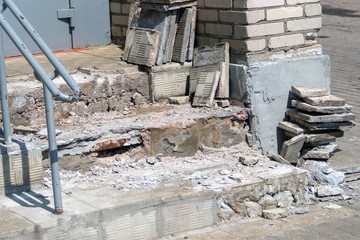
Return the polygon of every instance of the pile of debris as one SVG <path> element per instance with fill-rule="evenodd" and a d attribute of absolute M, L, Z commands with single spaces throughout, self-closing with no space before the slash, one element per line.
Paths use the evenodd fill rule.
<path fill-rule="evenodd" d="M 127 62 L 144 66 L 149 73 L 150 97 L 152 102 L 162 99 L 170 98 L 168 103 L 177 104 L 181 104 L 188 103 L 191 99 L 193 107 L 211 107 L 214 103 L 214 99 L 218 99 L 218 105 L 222 107 L 226 107 L 230 105 L 228 100 L 229 96 L 229 43 L 221 43 L 209 46 L 194 48 L 197 6 L 197 1 L 181 0 L 174 1 L 170 0 L 160 1 L 152 0 L 144 0 L 133 4 L 132 3 L 129 18 L 129 23 L 126 42 L 123 57 Z"/>
<path fill-rule="evenodd" d="M 292 95 L 291 104 L 292 108 L 289 108 L 286 113 L 290 118 L 290 122 L 287 121 L 279 123 L 279 127 L 285 131 L 285 135 L 292 138 L 283 143 L 280 155 L 291 163 L 299 163 L 298 160 L 328 160 L 337 149 L 337 145 L 333 144 L 338 137 L 342 137 L 345 133 L 339 127 L 353 126 L 355 118 L 354 114 L 350 113 L 352 106 L 345 104 L 345 100 L 336 96 L 330 94 L 327 89 L 322 88 L 302 87 L 292 87 Z"/>

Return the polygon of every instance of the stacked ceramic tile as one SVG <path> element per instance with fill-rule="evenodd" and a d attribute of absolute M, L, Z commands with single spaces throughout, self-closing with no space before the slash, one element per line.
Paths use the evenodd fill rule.
<path fill-rule="evenodd" d="M 292 138 L 284 143 L 280 155 L 292 163 L 297 163 L 299 159 L 324 160 L 329 159 L 332 153 L 338 149 L 334 143 L 338 137 L 342 137 L 345 133 L 339 128 L 352 126 L 355 119 L 355 115 L 351 113 L 352 106 L 346 104 L 344 99 L 338 97 L 330 94 L 327 89 L 322 88 L 304 87 L 292 87 L 292 95 L 291 106 L 286 113 L 290 117 L 290 122 L 280 122 L 278 127 L 285 131 L 285 136 Z"/>
<path fill-rule="evenodd" d="M 192 60 L 194 47 L 197 5 L 197 1 L 189 0 L 140 0 L 140 2 L 132 3 L 129 15 L 129 22 L 123 59 L 131 63 L 142 65 L 150 67 L 156 65 L 160 65 L 171 62 L 176 62 L 183 63 L 187 60 Z"/>

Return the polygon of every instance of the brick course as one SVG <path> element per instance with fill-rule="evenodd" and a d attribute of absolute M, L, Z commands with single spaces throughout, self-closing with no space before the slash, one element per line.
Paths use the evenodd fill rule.
<path fill-rule="evenodd" d="M 309 36 L 315 36 L 321 25 L 321 6 L 319 0 L 210 0 L 198 0 L 198 11 L 196 39 L 196 45 L 203 45 L 216 43 L 226 41 L 230 43 L 232 55 L 239 55 L 240 57 L 245 55 L 260 54 L 275 51 L 275 52 L 306 47 L 317 44 L 315 39 L 309 39 Z M 112 28 L 112 38 L 114 43 L 123 45 L 126 37 L 127 22 L 130 3 L 135 1 L 117 0 L 111 0 Z"/>

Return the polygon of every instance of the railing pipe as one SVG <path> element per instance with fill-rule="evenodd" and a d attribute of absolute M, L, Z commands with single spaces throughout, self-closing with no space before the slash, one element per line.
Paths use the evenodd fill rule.
<path fill-rule="evenodd" d="M 3 32 L 1 28 L 0 29 L 0 88 L 2 116 L 3 126 L 4 135 L 5 143 L 7 144 L 11 143 L 12 139 L 11 138 L 11 131 L 10 118 L 8 100 L 8 94 L 6 80 L 5 60 L 4 58 L 3 37 Z"/>
<path fill-rule="evenodd" d="M 72 102 L 78 100 L 81 94 L 81 90 L 77 90 L 74 95 L 70 96 L 61 92 L 56 86 L 49 78 L 47 74 L 41 66 L 21 39 L 16 33 L 3 16 L 0 12 L 0 24 L 13 42 L 29 63 L 33 69 L 37 72 L 39 76 L 39 80 L 45 84 L 54 97 L 62 101 L 67 102 Z M 80 89 L 79 87 L 76 88 Z"/>
<path fill-rule="evenodd" d="M 16 5 L 12 0 L 4 0 L 4 2 L 21 24 L 42 51 L 47 57 L 49 60 L 58 71 L 63 78 L 76 95 L 80 96 L 81 95 L 81 91 L 78 85 L 58 59 L 56 57 L 46 43 L 32 26 Z"/>

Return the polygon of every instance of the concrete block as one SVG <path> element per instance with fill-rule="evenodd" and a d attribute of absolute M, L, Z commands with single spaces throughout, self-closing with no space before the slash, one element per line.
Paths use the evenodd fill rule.
<path fill-rule="evenodd" d="M 320 97 L 324 96 L 329 95 L 329 93 L 328 89 L 324 88 L 307 87 L 299 86 L 292 86 L 292 90 L 291 88 L 292 93 L 293 93 L 300 98 L 313 97 Z"/>
<path fill-rule="evenodd" d="M 265 20 L 265 10 L 244 11 L 224 10 L 220 10 L 219 13 L 219 18 L 221 22 L 237 23 L 244 24 L 252 24 L 257 23 L 263 20 Z"/>
<path fill-rule="evenodd" d="M 256 25 L 250 25 L 246 26 L 240 25 L 235 25 L 234 30 L 234 37 L 237 38 L 242 38 L 255 37 L 272 35 L 277 34 L 284 33 L 284 23 L 280 22 L 275 22 L 277 23 L 268 23 Z"/>
<path fill-rule="evenodd" d="M 283 132 L 277 129 L 278 123 L 284 121 L 286 109 L 288 108 L 289 95 L 292 86 L 297 85 L 320 87 L 330 89 L 330 62 L 328 56 L 321 55 L 298 58 L 284 59 L 280 59 L 272 61 L 251 61 L 248 66 L 233 64 L 230 65 L 230 80 L 231 90 L 230 95 L 232 100 L 243 101 L 249 104 L 251 112 L 250 118 L 254 125 L 253 130 L 259 144 L 265 153 L 270 151 L 275 152 L 279 151 L 279 143 L 284 140 Z"/>
<path fill-rule="evenodd" d="M 121 3 L 117 2 L 110 2 L 110 12 L 113 13 L 121 13 Z"/>
<path fill-rule="evenodd" d="M 111 16 L 112 22 L 112 24 L 126 26 L 128 23 L 129 18 L 128 16 L 118 15 L 113 15 Z"/>
<path fill-rule="evenodd" d="M 207 65 L 204 66 L 194 67 L 190 69 L 190 78 L 189 89 L 189 93 L 190 95 L 194 93 L 195 93 L 198 82 L 201 72 L 209 72 L 220 71 L 221 73 L 221 64 L 219 63 L 215 64 Z"/>
<path fill-rule="evenodd" d="M 303 15 L 303 8 L 302 6 L 298 6 L 296 7 L 287 7 L 275 8 L 266 10 L 266 17 L 267 21 L 277 20 L 284 19 L 300 17 L 304 16 Z"/>
<path fill-rule="evenodd" d="M 308 17 L 319 15 L 321 15 L 322 11 L 322 8 L 320 3 L 316 3 L 318 4 L 307 4 L 305 7 L 305 15 Z"/>
<path fill-rule="evenodd" d="M 291 47 L 305 44 L 304 34 L 293 34 L 291 35 L 287 35 L 274 37 L 270 38 L 269 43 L 269 48 L 273 49 L 278 48 Z"/>
<path fill-rule="evenodd" d="M 316 17 L 318 18 L 310 18 L 297 20 L 287 21 L 287 31 L 289 32 L 306 30 L 313 29 L 320 29 L 322 25 L 322 18 L 320 17 Z"/>
<path fill-rule="evenodd" d="M 351 113 L 334 114 L 326 115 L 312 115 L 302 112 L 300 112 L 295 109 L 288 109 L 285 113 L 294 119 L 298 119 L 304 121 L 308 123 L 321 123 L 338 122 L 342 122 L 351 121 L 355 120 L 355 115 Z"/>
<path fill-rule="evenodd" d="M 316 113 L 329 114 L 334 114 L 347 113 L 351 111 L 352 110 L 352 106 L 347 104 L 343 106 L 328 106 L 322 107 L 314 106 L 304 102 L 297 100 L 292 100 L 291 102 L 291 106 L 295 108 L 303 111 Z"/>
<path fill-rule="evenodd" d="M 332 95 L 326 95 L 328 96 L 316 97 L 309 97 L 303 98 L 304 101 L 309 104 L 315 106 L 344 106 L 345 104 L 345 99 Z"/>
<path fill-rule="evenodd" d="M 305 137 L 304 134 L 301 134 L 289 140 L 284 142 L 281 150 L 280 155 L 291 163 L 297 163 L 300 156 L 300 152 L 303 147 L 305 141 Z"/>
<path fill-rule="evenodd" d="M 214 99 L 216 91 L 218 87 L 221 73 L 220 71 L 217 71 L 213 72 L 201 72 L 200 75 L 195 93 L 193 101 L 192 106 L 197 107 L 211 107 L 213 104 Z"/>
<path fill-rule="evenodd" d="M 234 8 L 264 8 L 269 7 L 282 6 L 285 4 L 285 0 L 245 0 L 247 1 L 241 0 L 234 0 Z"/>
<path fill-rule="evenodd" d="M 129 52 L 128 62 L 151 67 L 151 66 L 155 65 L 160 45 L 161 37 L 161 33 L 154 30 L 136 29 L 134 33 L 134 39 Z"/>
<path fill-rule="evenodd" d="M 38 189 L 43 186 L 43 176 L 42 157 L 42 153 L 40 147 L 29 143 L 25 144 L 25 143 L 19 141 L 13 140 L 12 144 L 5 145 L 0 143 L 0 149 L 1 153 L 0 160 L 0 194 L 7 194 Z"/>

